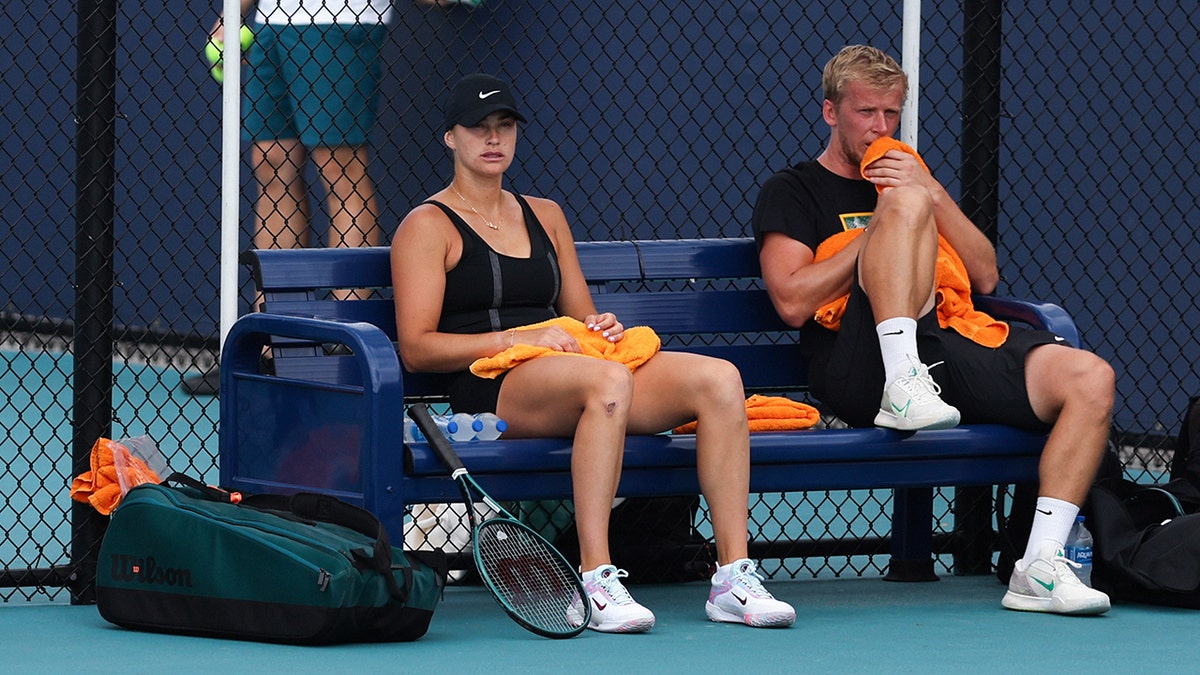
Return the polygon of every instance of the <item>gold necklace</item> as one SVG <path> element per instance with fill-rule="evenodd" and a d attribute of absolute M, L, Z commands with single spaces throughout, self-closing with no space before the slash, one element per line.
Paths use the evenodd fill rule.
<path fill-rule="evenodd" d="M 500 228 L 487 218 L 471 204 L 452 182 L 450 187 L 471 210 L 484 221 L 489 228 L 493 230 L 497 230 Z M 502 217 L 500 221 L 502 225 Z"/>

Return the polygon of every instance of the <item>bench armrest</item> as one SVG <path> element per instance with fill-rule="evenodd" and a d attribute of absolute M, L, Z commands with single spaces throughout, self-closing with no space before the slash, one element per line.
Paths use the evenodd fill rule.
<path fill-rule="evenodd" d="M 974 295 L 973 300 L 975 308 L 990 315 L 994 318 L 1004 321 L 1025 323 L 1034 328 L 1050 331 L 1064 338 L 1067 343 L 1076 348 L 1083 348 L 1081 335 L 1072 317 L 1061 307 L 1052 303 L 1032 301 L 1000 296 Z"/>
<path fill-rule="evenodd" d="M 364 386 L 373 392 L 381 393 L 384 388 L 396 387 L 395 397 L 403 398 L 403 383 L 399 361 L 395 346 L 383 331 L 370 323 L 318 317 L 267 313 L 250 313 L 239 318 L 230 329 L 221 353 L 222 388 L 228 383 L 224 381 L 235 373 L 256 373 L 263 349 L 269 345 L 270 337 L 281 337 L 320 343 L 342 345 L 350 349 L 359 365 Z"/>
<path fill-rule="evenodd" d="M 305 490 L 331 494 L 356 505 L 368 507 L 388 523 L 403 523 L 404 496 L 400 487 L 405 473 L 400 440 L 403 435 L 403 382 L 401 366 L 394 345 L 382 330 L 369 323 L 313 317 L 253 312 L 238 319 L 229 330 L 221 355 L 220 481 L 223 486 L 254 493 L 292 493 Z M 345 346 L 353 353 L 341 357 L 348 365 L 344 379 L 263 374 L 258 369 L 263 350 L 274 337 Z"/>

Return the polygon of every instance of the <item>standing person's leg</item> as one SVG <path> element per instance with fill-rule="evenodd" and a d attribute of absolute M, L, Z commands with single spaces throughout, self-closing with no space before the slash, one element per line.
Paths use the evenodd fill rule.
<path fill-rule="evenodd" d="M 258 225 L 254 237 L 254 247 L 261 249 L 307 247 L 310 240 L 310 211 L 307 185 L 303 177 L 307 153 L 297 139 L 256 142 L 251 149 L 251 163 L 258 185 L 258 194 L 254 206 Z"/>
<path fill-rule="evenodd" d="M 296 29 L 290 26 L 267 25 L 259 27 L 253 47 L 247 53 L 247 73 L 244 85 L 243 138 L 251 142 L 250 156 L 251 168 L 259 188 L 254 205 L 257 222 L 254 244 L 260 249 L 304 247 L 309 244 L 310 207 L 308 201 L 308 187 L 303 177 L 308 156 L 295 123 L 295 104 L 291 89 L 296 73 L 291 58 Z"/>
<path fill-rule="evenodd" d="M 354 146 L 316 147 L 310 153 L 314 162 L 319 169 L 326 195 L 326 200 L 330 221 L 328 246 L 335 247 L 378 246 L 381 240 L 381 233 L 378 224 L 379 209 L 373 184 L 368 172 L 368 148 L 364 145 Z"/>
<path fill-rule="evenodd" d="M 310 57 L 302 62 L 297 58 L 298 78 L 304 82 L 303 97 L 296 93 L 296 123 L 318 169 L 325 189 L 330 226 L 328 245 L 332 247 L 378 245 L 382 239 L 378 224 L 379 207 L 373 183 L 369 175 L 370 137 L 377 120 L 382 75 L 381 52 L 388 28 L 377 24 L 306 26 L 300 38 Z"/>

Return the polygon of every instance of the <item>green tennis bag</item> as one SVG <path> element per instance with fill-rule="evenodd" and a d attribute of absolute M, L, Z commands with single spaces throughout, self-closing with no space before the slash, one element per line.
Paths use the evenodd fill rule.
<path fill-rule="evenodd" d="M 175 473 L 162 484 L 139 485 L 128 492 L 113 513 L 101 546 L 97 572 L 97 606 L 103 619 L 133 629 L 284 643 L 313 644 L 415 640 L 425 634 L 443 591 L 447 570 L 444 555 L 406 552 L 391 546 L 378 519 L 369 512 L 326 495 L 314 494 L 237 496 Z"/>

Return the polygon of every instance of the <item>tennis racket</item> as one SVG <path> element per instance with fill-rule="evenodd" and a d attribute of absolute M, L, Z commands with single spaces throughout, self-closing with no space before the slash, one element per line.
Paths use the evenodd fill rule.
<path fill-rule="evenodd" d="M 450 443 L 432 419 L 425 404 L 417 403 L 409 407 L 410 415 L 459 486 L 472 528 L 473 555 L 477 570 L 489 591 L 509 616 L 524 628 L 536 634 L 551 638 L 568 638 L 580 634 L 589 623 L 591 612 L 580 578 L 561 554 L 536 532 L 516 519 L 491 498 L 473 479 Z M 499 514 L 477 524 L 473 493 Z"/>

